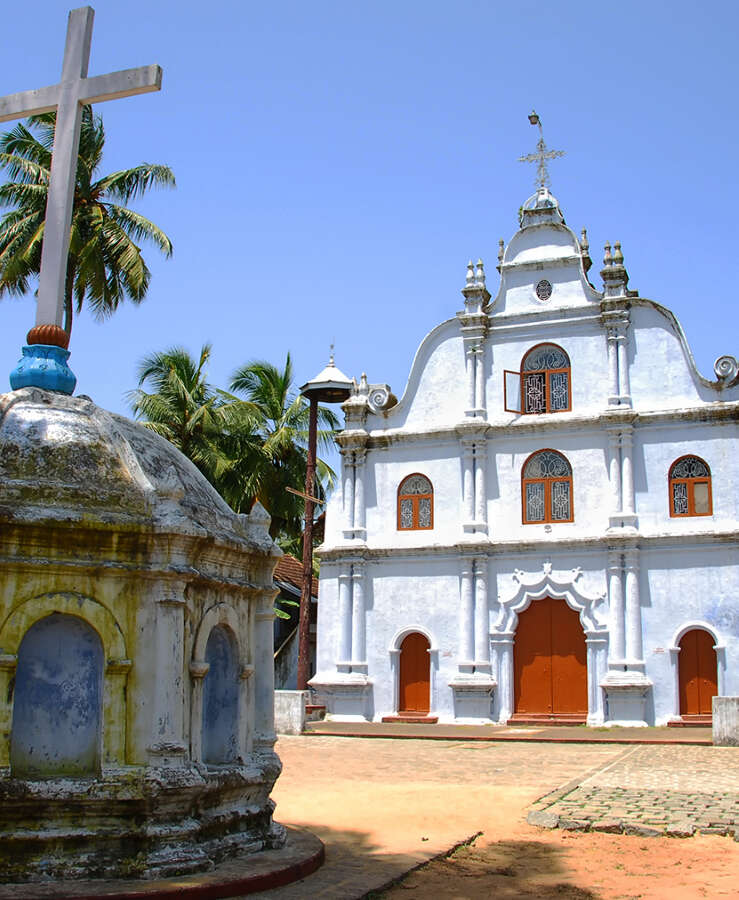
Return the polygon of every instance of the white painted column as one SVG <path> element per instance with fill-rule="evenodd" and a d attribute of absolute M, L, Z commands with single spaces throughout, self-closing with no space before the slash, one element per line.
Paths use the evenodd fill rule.
<path fill-rule="evenodd" d="M 462 445 L 463 485 L 464 519 L 464 523 L 470 523 L 474 521 L 474 483 L 473 460 L 473 444 L 463 440 Z"/>
<path fill-rule="evenodd" d="M 633 514 L 635 510 L 634 483 L 633 478 L 633 438 L 631 430 L 621 432 L 622 483 L 622 511 L 626 514 Z"/>
<path fill-rule="evenodd" d="M 360 529 L 365 529 L 365 487 L 364 483 L 365 471 L 365 462 L 366 454 L 365 450 L 361 449 L 355 451 L 354 504 L 354 520 L 353 527 L 355 530 Z"/>
<path fill-rule="evenodd" d="M 631 549 L 624 554 L 625 570 L 625 642 L 626 656 L 629 668 L 642 669 L 644 664 L 643 657 L 641 611 L 639 580 L 639 550 Z"/>
<path fill-rule="evenodd" d="M 609 478 L 611 489 L 611 512 L 616 515 L 622 512 L 622 494 L 621 473 L 620 432 L 616 429 L 609 429 L 608 433 L 609 449 Z"/>
<path fill-rule="evenodd" d="M 486 467 L 487 461 L 487 449 L 486 442 L 483 440 L 476 442 L 474 452 L 475 508 L 475 521 L 486 525 L 487 519 Z"/>
<path fill-rule="evenodd" d="M 609 665 L 613 668 L 622 668 L 625 655 L 624 593 L 623 586 L 622 563 L 621 553 L 611 551 L 609 555 L 608 576 L 608 586 L 610 621 L 610 632 Z"/>
<path fill-rule="evenodd" d="M 345 538 L 349 536 L 345 532 L 351 532 L 354 527 L 354 453 L 350 450 L 343 450 L 342 455 L 343 485 L 344 521 Z"/>
<path fill-rule="evenodd" d="M 618 368 L 617 333 L 614 328 L 607 328 L 607 347 L 608 361 L 609 383 L 609 392 L 608 401 L 609 405 L 618 405 L 619 389 Z"/>
<path fill-rule="evenodd" d="M 254 676 L 254 749 L 262 752 L 271 751 L 276 741 L 276 735 L 274 729 L 274 666 L 273 633 L 274 614 L 273 603 L 273 591 L 270 584 L 259 599 L 255 615 L 254 632 Z"/>
<path fill-rule="evenodd" d="M 155 618 L 156 673 L 154 683 L 151 687 L 153 691 L 153 711 L 151 740 L 147 748 L 151 763 L 170 764 L 180 761 L 187 751 L 183 738 L 184 698 L 184 615 L 185 608 L 184 586 L 165 585 L 163 596 L 156 601 Z"/>
<path fill-rule="evenodd" d="M 474 560 L 470 558 L 463 558 L 461 562 L 460 609 L 459 627 L 460 631 L 459 656 L 459 666 L 471 665 L 474 658 L 474 593 L 473 589 L 474 567 Z"/>
<path fill-rule="evenodd" d="M 353 584 L 352 589 L 352 640 L 351 658 L 352 664 L 362 665 L 366 664 L 366 634 L 364 588 L 364 567 L 360 564 L 354 564 L 352 579 Z"/>
<path fill-rule="evenodd" d="M 351 597 L 351 567 L 339 574 L 339 635 L 338 664 L 347 664 L 351 659 L 352 618 Z"/>
<path fill-rule="evenodd" d="M 481 345 L 475 352 L 475 409 L 484 415 L 486 405 L 485 400 L 484 354 L 484 350 Z"/>
<path fill-rule="evenodd" d="M 618 349 L 619 394 L 622 400 L 626 400 L 630 406 L 630 384 L 628 360 L 628 343 L 627 332 L 624 330 L 619 333 L 617 341 Z"/>
<path fill-rule="evenodd" d="M 513 655 L 514 635 L 510 633 L 499 633 L 493 637 L 497 646 L 498 666 L 498 722 L 504 724 L 509 720 L 514 711 L 513 668 Z"/>
<path fill-rule="evenodd" d="M 489 669 L 490 661 L 489 638 L 489 619 L 487 593 L 487 558 L 477 559 L 475 578 L 474 640 L 475 648 L 474 658 L 476 667 L 483 666 Z"/>
<path fill-rule="evenodd" d="M 210 665 L 202 660 L 193 660 L 188 667 L 191 677 L 190 735 L 190 754 L 192 762 L 202 762 L 203 693 L 205 677 L 208 673 Z"/>
<path fill-rule="evenodd" d="M 476 356 L 474 347 L 468 347 L 466 351 L 467 365 L 467 377 L 468 381 L 467 388 L 467 407 L 470 414 L 475 408 L 476 386 Z"/>

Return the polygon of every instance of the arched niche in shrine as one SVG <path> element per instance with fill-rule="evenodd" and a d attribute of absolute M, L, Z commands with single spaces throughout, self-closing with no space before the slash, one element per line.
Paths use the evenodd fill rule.
<path fill-rule="evenodd" d="M 225 764 L 235 762 L 239 755 L 238 725 L 239 685 L 240 679 L 237 642 L 228 626 L 216 625 L 210 632 L 205 649 L 205 662 L 209 665 L 204 684 L 202 729 L 202 747 L 203 761 L 207 764 Z"/>
<path fill-rule="evenodd" d="M 55 612 L 35 622 L 24 635 L 19 648 L 15 680 L 10 752 L 11 774 L 21 778 L 45 778 L 63 775 L 92 775 L 100 772 L 101 752 L 101 728 L 103 697 L 103 648 L 99 635 L 88 623 L 77 617 Z"/>

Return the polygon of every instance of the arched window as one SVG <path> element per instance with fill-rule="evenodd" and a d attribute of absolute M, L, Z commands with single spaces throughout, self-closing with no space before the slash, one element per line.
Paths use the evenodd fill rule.
<path fill-rule="evenodd" d="M 670 515 L 674 517 L 712 515 L 712 509 L 711 473 L 707 464 L 699 457 L 687 455 L 674 462 L 669 471 Z"/>
<path fill-rule="evenodd" d="M 572 485 L 572 472 L 570 464 L 563 455 L 554 450 L 546 449 L 532 454 L 524 463 L 522 474 L 523 523 L 569 522 L 573 520 Z"/>
<path fill-rule="evenodd" d="M 559 346 L 549 343 L 543 343 L 534 347 L 524 355 L 521 365 L 521 373 L 505 371 L 505 407 L 507 411 L 529 414 L 567 411 L 571 409 L 570 370 L 570 360 L 565 351 Z"/>
<path fill-rule="evenodd" d="M 420 530 L 433 528 L 433 488 L 429 479 L 420 474 L 414 474 L 405 478 L 401 483 L 398 490 L 398 530 Z"/>

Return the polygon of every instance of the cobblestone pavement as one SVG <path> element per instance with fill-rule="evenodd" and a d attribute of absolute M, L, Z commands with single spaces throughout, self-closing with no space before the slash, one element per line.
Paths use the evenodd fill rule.
<path fill-rule="evenodd" d="M 548 794 L 535 803 L 528 816 L 529 824 L 552 828 L 630 833 L 645 836 L 665 835 L 685 838 L 697 831 L 706 834 L 734 835 L 739 841 L 739 749 L 726 747 L 664 746 L 636 746 L 625 751 L 613 762 Z"/>

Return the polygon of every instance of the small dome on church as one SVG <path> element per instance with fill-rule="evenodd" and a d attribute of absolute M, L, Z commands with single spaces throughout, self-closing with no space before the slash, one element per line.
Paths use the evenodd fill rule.
<path fill-rule="evenodd" d="M 109 525 L 147 525 L 154 530 L 209 535 L 221 540 L 240 541 L 246 538 L 246 517 L 235 514 L 200 472 L 171 443 L 140 424 L 97 407 L 89 398 L 28 387 L 0 396 L 0 517 L 26 521 L 94 521 Z M 259 528 L 268 543 L 266 528 Z M 257 521 L 250 515 L 249 525 Z"/>
<path fill-rule="evenodd" d="M 527 199 L 522 208 L 526 210 L 559 208 L 559 204 L 557 200 L 551 193 L 547 187 L 543 186 L 538 189 L 536 193 Z"/>

